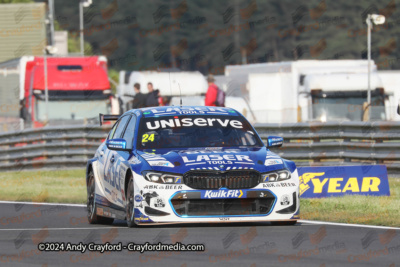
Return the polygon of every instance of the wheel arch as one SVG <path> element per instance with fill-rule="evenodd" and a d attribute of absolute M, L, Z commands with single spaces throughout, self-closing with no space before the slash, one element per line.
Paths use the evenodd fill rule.
<path fill-rule="evenodd" d="M 125 175 L 124 188 L 125 199 L 127 196 L 127 190 L 129 182 L 129 178 L 132 176 L 133 178 L 133 173 L 131 169 L 129 167 Z"/>
<path fill-rule="evenodd" d="M 94 173 L 93 166 L 93 162 L 97 160 L 96 159 L 92 159 L 87 162 L 86 171 L 86 184 L 88 183 L 88 179 L 90 171 L 93 171 Z"/>

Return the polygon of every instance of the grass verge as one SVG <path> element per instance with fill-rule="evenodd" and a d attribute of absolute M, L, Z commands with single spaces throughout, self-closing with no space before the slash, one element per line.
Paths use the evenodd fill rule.
<path fill-rule="evenodd" d="M 300 214 L 302 219 L 349 223 L 354 223 L 400 227 L 400 178 L 389 178 L 389 183 L 391 196 L 372 197 L 359 195 L 318 199 L 301 199 L 301 212 Z"/>
<path fill-rule="evenodd" d="M 351 223 L 392 226 L 399 227 L 400 221 L 400 179 L 393 178 L 389 178 L 391 196 L 387 197 L 351 196 L 317 199 L 301 199 L 301 218 L 308 220 L 316 220 L 336 222 Z M 85 170 L 80 170 L 45 171 L 17 172 L 12 172 L 0 173 L 0 200 L 19 201 L 71 203 L 85 203 L 86 199 Z"/>
<path fill-rule="evenodd" d="M 12 172 L 8 172 L 0 173 L 0 200 L 37 202 L 82 203 L 86 203 L 86 196 L 85 173 L 85 169 L 81 169 L 77 170 L 32 171 Z"/>

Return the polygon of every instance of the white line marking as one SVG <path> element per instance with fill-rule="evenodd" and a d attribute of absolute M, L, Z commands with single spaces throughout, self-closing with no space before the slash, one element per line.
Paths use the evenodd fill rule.
<path fill-rule="evenodd" d="M 298 222 L 303 223 L 315 224 L 324 225 L 333 225 L 340 226 L 353 227 L 368 228 L 385 229 L 389 229 L 400 230 L 400 228 L 396 227 L 382 226 L 371 225 L 353 224 L 342 223 L 330 222 L 320 221 L 302 220 L 298 220 Z"/>
<path fill-rule="evenodd" d="M 86 207 L 86 205 L 84 204 L 78 204 L 60 203 L 49 203 L 31 202 L 27 202 L 9 201 L 0 201 L 0 204 L 19 204 L 36 205 L 47 205 L 52 206 L 50 205 L 59 206 L 69 206 L 82 207 Z"/>
<path fill-rule="evenodd" d="M 199 163 L 190 163 L 186 164 L 186 166 L 195 165 L 202 164 L 206 164 L 206 162 L 203 162 Z"/>
<path fill-rule="evenodd" d="M 398 227 L 380 226 L 372 225 L 352 224 L 342 223 L 330 222 L 320 221 L 302 220 L 298 220 L 298 222 L 303 223 L 311 224 L 328 225 L 332 225 L 350 227 L 370 228 L 381 229 L 389 229 L 400 230 L 400 228 Z M 33 205 L 56 206 L 63 206 L 82 207 L 86 207 L 86 205 L 84 204 L 80 204 L 58 203 L 51 203 L 33 202 L 29 202 L 7 201 L 0 201 L 0 204 L 22 204 Z M 92 229 L 113 228 L 126 228 L 124 227 L 95 227 L 89 228 L 91 227 L 87 228 L 49 228 L 49 230 L 58 230 L 81 229 Z M 11 230 L 42 230 L 42 228 L 36 228 L 32 229 L 0 229 L 0 231 Z"/>

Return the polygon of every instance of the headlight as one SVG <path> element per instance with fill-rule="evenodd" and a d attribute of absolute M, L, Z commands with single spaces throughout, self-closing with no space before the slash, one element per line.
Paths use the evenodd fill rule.
<path fill-rule="evenodd" d="M 148 171 L 144 171 L 142 174 L 146 180 L 157 183 L 171 184 L 182 183 L 182 175 L 164 173 Z"/>
<path fill-rule="evenodd" d="M 291 172 L 287 170 L 281 170 L 272 172 L 269 173 L 265 173 L 261 175 L 261 182 L 271 182 L 282 181 L 287 180 L 291 178 Z"/>

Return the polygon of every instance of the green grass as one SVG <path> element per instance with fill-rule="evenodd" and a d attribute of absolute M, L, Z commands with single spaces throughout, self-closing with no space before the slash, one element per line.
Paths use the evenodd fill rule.
<path fill-rule="evenodd" d="M 85 169 L 81 169 L 77 170 L 47 171 L 34 171 L 8 172 L 0 173 L 0 200 L 18 201 L 71 203 L 86 203 L 86 196 L 85 173 Z"/>
<path fill-rule="evenodd" d="M 355 223 L 391 226 L 400 227 L 400 178 L 389 178 L 389 183 L 391 196 L 374 197 L 366 196 L 351 196 L 316 199 L 301 199 L 301 212 L 300 214 L 302 219 L 349 223 Z"/>
<path fill-rule="evenodd" d="M 349 223 L 355 223 L 390 226 L 400 226 L 400 179 L 390 178 L 389 180 L 391 196 L 387 197 L 351 196 L 317 199 L 301 199 L 301 218 L 308 220 L 316 220 Z M 10 172 L 0 173 L 0 200 L 19 201 L 74 203 L 86 203 L 85 170 L 81 170 L 46 171 L 14 172 Z"/>

